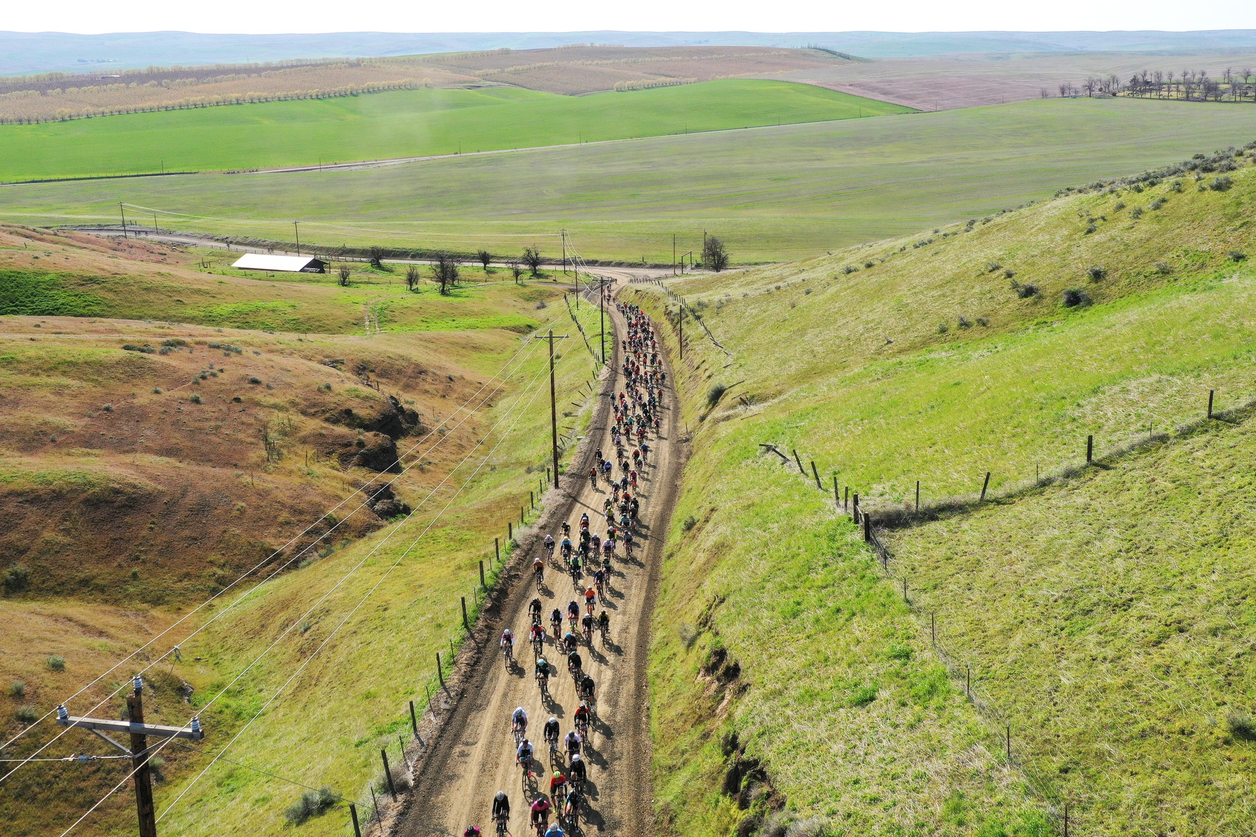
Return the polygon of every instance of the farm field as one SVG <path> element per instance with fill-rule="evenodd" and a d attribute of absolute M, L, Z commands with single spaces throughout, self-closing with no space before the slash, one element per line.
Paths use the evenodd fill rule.
<path fill-rule="evenodd" d="M 177 833 L 278 832 L 301 793 L 289 780 L 328 787 L 367 811 L 381 745 L 396 749 L 397 733 L 409 725 L 406 699 L 424 707 L 433 653 L 460 641 L 459 595 L 477 612 L 477 566 L 542 481 L 549 445 L 545 354 L 526 334 L 547 322 L 576 333 L 560 287 L 545 281 L 468 286 L 441 298 L 427 281 L 419 293 L 405 292 L 399 275 L 359 269 L 345 289 L 318 275 L 277 281 L 201 271 L 201 255 L 161 246 L 5 227 L 0 234 L 0 504 L 15 522 L 0 539 L 4 584 L 0 649 L 8 691 L 0 727 L 5 740 L 208 596 L 223 595 L 150 650 L 146 712 L 154 722 L 186 722 L 189 703 L 215 731 L 202 748 L 164 747 L 155 795 L 162 811 L 188 790 L 162 822 Z M 21 834 L 67 827 L 119 778 L 113 762 L 31 764 L 5 781 L 0 816 Z M 582 390 L 595 370 L 597 309 L 585 305 L 577 316 L 594 343 L 570 340 L 556 366 L 564 454 L 588 417 Z M 380 478 L 380 457 L 399 453 L 405 473 L 382 473 L 406 507 L 358 507 L 357 490 Z M 132 668 L 125 665 L 69 705 L 77 713 L 106 698 L 102 713 L 113 715 Z M 134 802 L 122 793 L 84 823 L 90 834 L 133 829 Z M 307 658 L 313 660 L 204 778 L 195 778 Z M 348 822 L 345 803 L 302 828 L 308 834 L 340 834 Z M 4 754 L 21 757 L 52 737 L 56 728 L 47 720 Z M 104 746 L 75 732 L 49 751 L 99 753 Z M 266 565 L 238 589 L 226 586 L 261 560 Z M 235 681 L 272 641 L 275 649 Z M 292 752 L 318 753 L 297 767 Z M 456 498 L 457 516 L 437 513 Z M 165 654 L 174 643 L 183 649 L 179 660 Z M 349 612 L 371 590 L 369 605 Z"/>
<path fill-rule="evenodd" d="M 1250 430 L 1219 421 L 1197 432 L 1211 389 L 1219 412 L 1251 403 L 1256 334 L 1246 313 L 1256 301 L 1255 240 L 1248 221 L 1256 187 L 1251 152 L 1195 159 L 1185 168 L 1071 194 L 992 218 L 859 247 L 799 263 L 667 283 L 684 298 L 685 361 L 677 370 L 695 445 L 667 546 L 651 675 L 660 815 L 679 833 L 723 834 L 747 818 L 807 822 L 841 833 L 1061 834 L 1063 805 L 1069 803 L 1074 828 L 1099 835 L 1141 830 L 1246 835 L 1251 811 L 1244 778 L 1251 769 L 1251 669 L 1244 651 L 1252 615 L 1240 596 L 1253 531 L 1233 506 Z M 878 521 L 904 521 L 889 533 L 895 556 L 887 579 L 851 523 L 833 509 L 833 479 Z M 746 809 L 732 767 L 751 759 L 787 804 L 778 811 L 767 794 Z M 630 296 L 674 324 L 678 303 L 644 287 Z M 926 518 L 909 526 L 916 479 Z M 1093 435 L 1099 468 L 1084 469 L 1087 435 Z M 964 671 L 970 662 L 977 701 L 966 701 Z M 991 502 L 972 511 L 987 471 Z M 942 658 L 933 651 L 929 613 L 935 611 Z M 1005 755 L 1005 722 L 1012 723 L 1012 760 Z M 1151 428 L 1163 442 L 1141 454 Z M 776 443 L 787 461 L 763 451 L 761 443 Z M 675 353 L 675 325 L 664 331 Z"/>
<path fill-rule="evenodd" d="M 487 151 L 722 130 L 785 123 L 825 121 L 908 112 L 906 108 L 807 85 L 759 80 L 725 80 L 646 90 L 603 93 L 575 98 L 511 87 L 400 90 L 340 98 L 263 103 L 124 115 L 30 125 L 0 125 L 0 181 L 178 171 L 220 171 Z"/>
<path fill-rule="evenodd" d="M 0 219 L 43 225 L 115 222 L 118 200 L 158 211 L 161 227 L 291 241 L 292 220 L 301 219 L 302 240 L 330 247 L 342 244 L 443 248 L 469 253 L 483 247 L 508 256 L 536 243 L 549 258 L 560 255 L 559 229 L 566 227 L 582 257 L 671 264 L 674 233 L 680 253 L 701 251 L 703 230 L 722 237 L 736 264 L 803 258 L 841 247 L 976 217 L 1048 196 L 1063 186 L 1168 163 L 1198 151 L 1243 144 L 1256 134 L 1256 108 L 1201 108 L 1184 103 L 1113 100 L 1054 100 L 921 114 L 437 160 L 380 169 L 256 176 L 209 175 L 137 180 L 28 185 L 0 188 Z"/>

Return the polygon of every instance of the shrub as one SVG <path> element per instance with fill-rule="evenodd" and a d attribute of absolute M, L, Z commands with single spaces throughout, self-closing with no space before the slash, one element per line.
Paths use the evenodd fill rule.
<path fill-rule="evenodd" d="M 337 795 L 328 788 L 324 787 L 318 791 L 307 791 L 301 795 L 300 799 L 286 810 L 285 817 L 291 825 L 299 825 L 311 818 L 323 814 L 335 804 Z"/>
<path fill-rule="evenodd" d="M 23 696 L 25 692 L 26 684 L 23 680 L 13 680 L 8 691 L 10 697 L 19 698 Z"/>
<path fill-rule="evenodd" d="M 848 275 L 858 271 L 860 269 L 856 266 L 852 265 L 846 265 L 843 269 L 843 274 Z"/>
<path fill-rule="evenodd" d="M 1113 206 L 1113 211 L 1119 211 L 1123 210 L 1127 205 L 1123 202 L 1119 201 Z"/>
<path fill-rule="evenodd" d="M 1157 262 L 1154 266 L 1157 273 L 1161 275 L 1170 275 L 1174 270 L 1170 264 L 1163 262 Z"/>
<path fill-rule="evenodd" d="M 1169 189 L 1170 191 L 1179 193 L 1183 191 L 1183 183 L 1179 180 L 1175 180 L 1170 184 Z"/>
<path fill-rule="evenodd" d="M 1087 270 L 1087 274 L 1091 281 L 1099 281 L 1107 277 L 1107 270 L 1102 266 L 1096 265 L 1088 268 Z"/>
<path fill-rule="evenodd" d="M 1220 192 L 1229 190 L 1233 184 L 1232 178 L 1227 175 L 1223 175 L 1216 178 L 1209 184 L 1208 188 L 1214 191 Z"/>
<path fill-rule="evenodd" d="M 874 686 L 864 686 L 856 689 L 852 694 L 847 704 L 852 707 L 863 707 L 868 705 L 875 701 L 878 695 L 878 688 Z"/>
<path fill-rule="evenodd" d="M 1002 265 L 996 261 L 991 261 L 986 264 L 986 272 L 991 273 L 995 272 L 1001 269 Z"/>
<path fill-rule="evenodd" d="M 65 670 L 65 658 L 59 655 L 50 655 L 46 662 L 48 668 L 53 671 L 60 672 Z"/>
<path fill-rule="evenodd" d="M 1132 186 L 1132 190 L 1136 193 L 1141 193 L 1145 190 L 1141 183 L 1136 183 Z"/>
<path fill-rule="evenodd" d="M 24 565 L 13 565 L 6 569 L 0 578 L 0 582 L 6 595 L 13 593 L 19 592 L 27 587 L 29 583 L 29 571 Z"/>
<path fill-rule="evenodd" d="M 967 329 L 971 327 L 972 323 L 965 316 L 960 316 L 957 321 L 958 326 L 962 329 Z"/>
<path fill-rule="evenodd" d="M 1088 305 L 1092 300 L 1084 290 L 1077 288 L 1068 288 L 1063 293 L 1063 304 L 1067 307 L 1076 307 Z"/>
<path fill-rule="evenodd" d="M 874 267 L 874 262 L 869 260 L 864 263 L 864 268 L 867 269 Z"/>
<path fill-rule="evenodd" d="M 1243 251 L 1235 250 L 1228 251 L 1228 257 L 1231 261 L 1238 262 L 1245 260 L 1247 257 Z"/>
<path fill-rule="evenodd" d="M 202 404 L 202 397 L 198 394 L 193 393 L 189 398 L 190 402 L 194 404 Z"/>
<path fill-rule="evenodd" d="M 249 384 L 255 385 L 259 385 L 263 382 L 259 377 L 255 376 L 249 376 L 247 380 Z"/>
<path fill-rule="evenodd" d="M 17 721 L 26 724 L 33 724 L 38 720 L 39 716 L 38 712 L 33 705 L 23 705 L 15 711 L 14 715 Z"/>
<path fill-rule="evenodd" d="M 977 317 L 975 321 L 978 326 L 984 327 L 988 327 L 989 323 L 987 319 L 983 317 Z"/>
<path fill-rule="evenodd" d="M 1013 282 L 1012 287 L 1016 292 L 1019 298 L 1024 299 L 1030 298 L 1038 296 L 1040 292 L 1038 286 L 1031 283 L 1020 284 Z"/>
<path fill-rule="evenodd" d="M 1088 224 L 1088 225 L 1084 231 L 1084 234 L 1092 234 L 1098 230 L 1096 226 L 1093 222 Z"/>
<path fill-rule="evenodd" d="M 1149 208 L 1154 211 L 1158 210 L 1164 206 L 1167 202 L 1167 199 L 1163 197 L 1158 197 L 1149 204 Z"/>
<path fill-rule="evenodd" d="M 133 344 L 124 344 L 121 348 L 125 351 L 129 351 L 150 354 L 156 353 L 157 350 L 152 346 L 148 344 L 139 345 Z"/>
<path fill-rule="evenodd" d="M 164 390 L 160 387 L 154 387 L 152 391 L 154 395 L 155 394 L 159 394 L 157 395 L 163 394 Z"/>
<path fill-rule="evenodd" d="M 1009 280 L 1013 279 L 1016 275 L 1016 271 L 1012 269 L 1005 269 L 1004 274 L 1005 278 L 1009 279 Z"/>
<path fill-rule="evenodd" d="M 1136 219 L 1141 218 L 1145 211 L 1140 207 L 1135 207 L 1130 211 L 1129 215 L 1132 219 Z"/>
<path fill-rule="evenodd" d="M 686 533 L 689 532 L 696 527 L 697 523 L 696 519 L 691 515 L 686 517 L 682 524 L 682 531 Z"/>
<path fill-rule="evenodd" d="M 697 638 L 698 633 L 694 626 L 688 623 L 682 623 L 678 628 L 678 635 L 684 645 L 687 649 L 691 648 Z"/>
<path fill-rule="evenodd" d="M 113 412 L 113 403 L 107 403 L 102 406 L 102 411 L 107 412 Z"/>
<path fill-rule="evenodd" d="M 945 334 L 949 331 L 949 327 L 946 322 L 942 322 L 938 324 L 938 334 Z"/>
<path fill-rule="evenodd" d="M 1246 741 L 1256 741 L 1256 722 L 1251 715 L 1245 712 L 1232 712 L 1227 715 L 1227 726 L 1230 732 L 1235 738 Z"/>

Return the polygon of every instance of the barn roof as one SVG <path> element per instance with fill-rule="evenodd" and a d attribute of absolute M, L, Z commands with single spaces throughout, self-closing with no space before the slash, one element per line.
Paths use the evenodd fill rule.
<path fill-rule="evenodd" d="M 314 257 L 298 256 L 285 256 L 249 253 L 243 256 L 232 265 L 237 268 L 289 272 L 300 272 L 308 268 L 322 266 L 326 263 Z"/>

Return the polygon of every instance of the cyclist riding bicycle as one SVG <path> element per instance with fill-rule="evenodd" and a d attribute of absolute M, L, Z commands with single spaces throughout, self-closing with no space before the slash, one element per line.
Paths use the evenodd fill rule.
<path fill-rule="evenodd" d="M 557 821 L 549 826 L 542 837 L 564 837 L 564 832 Z"/>
<path fill-rule="evenodd" d="M 532 824 L 535 826 L 539 824 L 541 828 L 544 828 L 548 822 L 551 807 L 548 799 L 543 795 L 539 795 L 535 801 L 530 805 L 530 816 Z"/>
<path fill-rule="evenodd" d="M 559 805 L 558 796 L 566 796 L 567 788 L 567 780 L 562 772 L 556 770 L 553 774 L 550 781 L 550 797 L 555 807 Z"/>
<path fill-rule="evenodd" d="M 556 717 L 551 716 L 543 728 L 543 733 L 545 741 L 552 747 L 557 747 L 560 739 L 560 724 Z"/>
<path fill-rule="evenodd" d="M 543 645 L 545 633 L 544 629 L 537 621 L 530 627 L 530 639 L 538 650 Z"/>
<path fill-rule="evenodd" d="M 538 624 L 540 623 L 542 608 L 542 602 L 539 597 L 535 597 L 529 604 L 529 614 L 532 622 Z"/>
<path fill-rule="evenodd" d="M 499 790 L 495 796 L 492 806 L 492 818 L 495 822 L 500 821 L 508 820 L 510 815 L 510 806 L 509 799 L 505 792 Z"/>
<path fill-rule="evenodd" d="M 563 809 L 563 815 L 570 821 L 572 817 L 579 809 L 583 803 L 583 793 L 578 789 L 573 787 L 567 795 Z"/>
<path fill-rule="evenodd" d="M 569 781 L 573 787 L 578 786 L 582 786 L 587 779 L 587 767 L 579 753 L 571 757 L 570 763 L 567 770 Z"/>
<path fill-rule="evenodd" d="M 528 739 L 524 738 L 517 748 L 516 759 L 517 764 L 526 768 L 531 764 L 534 754 L 534 750 L 532 745 Z"/>
<path fill-rule="evenodd" d="M 579 682 L 578 692 L 582 700 L 588 701 L 592 701 L 595 691 L 595 683 L 592 677 L 584 673 Z"/>
<path fill-rule="evenodd" d="M 520 706 L 516 708 L 512 714 L 512 731 L 517 733 L 520 739 L 526 732 L 528 721 L 527 712 Z"/>
<path fill-rule="evenodd" d="M 508 628 L 503 631 L 500 643 L 504 654 L 509 657 L 513 657 L 513 632 Z"/>
<path fill-rule="evenodd" d="M 597 600 L 597 594 L 595 588 L 590 586 L 585 590 L 584 595 L 587 612 L 592 613 L 592 612 Z"/>
<path fill-rule="evenodd" d="M 597 618 L 597 625 L 599 630 L 605 635 L 609 628 L 609 623 L 610 619 L 606 610 L 601 610 Z"/>
<path fill-rule="evenodd" d="M 577 651 L 572 651 L 568 656 L 568 670 L 574 675 L 579 674 L 582 670 L 582 659 Z"/>
<path fill-rule="evenodd" d="M 591 723 L 592 715 L 592 711 L 587 703 L 582 703 L 576 711 L 574 715 L 574 721 L 578 730 L 582 726 L 586 726 Z"/>
<path fill-rule="evenodd" d="M 578 732 L 573 729 L 565 736 L 564 743 L 569 755 L 574 760 L 579 757 L 582 745 L 582 740 Z"/>
<path fill-rule="evenodd" d="M 578 620 L 580 612 L 579 604 L 574 600 L 569 602 L 567 609 L 567 615 L 569 620 L 574 623 Z"/>
<path fill-rule="evenodd" d="M 582 626 L 587 640 L 590 639 L 595 625 L 595 619 L 591 613 L 586 613 L 582 618 Z"/>
<path fill-rule="evenodd" d="M 549 555 L 552 556 L 555 548 L 555 538 L 550 534 L 546 534 L 544 541 L 544 547 Z"/>
<path fill-rule="evenodd" d="M 556 639 L 559 637 L 562 625 L 562 613 L 557 607 L 551 612 L 550 621 L 553 632 Z"/>
<path fill-rule="evenodd" d="M 478 827 L 474 826 L 469 826 L 464 832 L 463 837 L 481 837 L 482 832 Z"/>
<path fill-rule="evenodd" d="M 564 537 L 569 536 L 570 532 L 570 524 L 564 520 L 561 525 L 562 530 Z"/>

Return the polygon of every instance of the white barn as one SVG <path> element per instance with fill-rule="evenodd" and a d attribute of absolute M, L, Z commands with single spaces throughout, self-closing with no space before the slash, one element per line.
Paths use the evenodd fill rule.
<path fill-rule="evenodd" d="M 232 266 L 239 269 L 281 272 L 298 272 L 325 273 L 327 268 L 327 262 L 317 258 L 301 256 L 284 256 L 250 253 L 243 256 L 235 262 Z"/>

